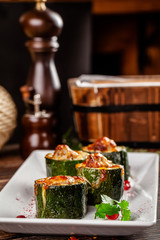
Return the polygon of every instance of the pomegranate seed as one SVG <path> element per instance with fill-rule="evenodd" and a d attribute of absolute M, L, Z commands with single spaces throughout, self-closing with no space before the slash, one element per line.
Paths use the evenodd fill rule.
<path fill-rule="evenodd" d="M 118 212 L 117 214 L 110 215 L 112 216 L 106 215 L 106 217 L 110 220 L 116 220 L 118 218 L 119 214 Z"/>
<path fill-rule="evenodd" d="M 124 189 L 125 190 L 131 189 L 130 188 L 131 186 L 129 181 L 127 180 L 125 180 Z"/>
<path fill-rule="evenodd" d="M 23 215 L 19 215 L 15 218 L 27 218 Z"/>

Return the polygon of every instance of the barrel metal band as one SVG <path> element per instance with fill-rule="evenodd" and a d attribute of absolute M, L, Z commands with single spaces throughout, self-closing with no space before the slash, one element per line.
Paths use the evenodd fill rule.
<path fill-rule="evenodd" d="M 160 111 L 160 104 L 130 104 L 128 105 L 118 105 L 100 106 L 87 106 L 73 105 L 73 111 L 77 112 L 94 113 L 113 113 L 128 112 L 132 112 L 137 111 L 141 112 L 152 111 L 150 112 Z"/>

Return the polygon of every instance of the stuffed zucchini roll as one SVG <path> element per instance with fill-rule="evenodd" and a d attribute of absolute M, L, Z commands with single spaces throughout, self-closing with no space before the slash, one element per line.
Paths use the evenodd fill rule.
<path fill-rule="evenodd" d="M 58 145 L 55 150 L 54 153 L 48 153 L 45 157 L 46 161 L 47 177 L 51 176 L 64 175 L 73 176 L 77 176 L 77 172 L 75 166 L 77 164 L 83 162 L 86 158 L 88 154 L 88 153 L 81 151 L 74 151 L 71 149 L 66 145 Z"/>
<path fill-rule="evenodd" d="M 77 219 L 82 218 L 86 215 L 87 201 L 87 197 L 86 199 L 87 191 L 87 184 L 84 179 L 76 176 L 72 177 L 73 176 L 56 176 L 52 177 L 49 177 L 36 180 L 34 185 L 36 200 L 36 206 L 37 218 L 52 218 Z"/>
<path fill-rule="evenodd" d="M 76 165 L 76 167 L 78 171 L 78 175 L 86 180 L 88 184 L 88 203 L 89 205 L 93 205 L 98 204 L 102 202 L 102 195 L 106 195 L 111 198 L 119 201 L 123 193 L 124 185 L 124 170 L 123 166 L 115 164 L 114 164 L 101 154 L 99 153 L 94 153 L 89 155 L 88 155 L 87 159 L 82 163 Z"/>
<path fill-rule="evenodd" d="M 114 140 L 110 139 L 106 137 L 101 137 L 103 138 L 98 139 L 93 143 L 83 147 L 83 151 L 90 153 L 98 152 L 102 154 L 108 159 L 112 161 L 113 163 L 123 165 L 124 167 L 124 179 L 127 180 L 130 174 L 130 171 L 128 161 L 128 155 L 125 147 L 123 146 L 117 146 L 117 145 Z"/>

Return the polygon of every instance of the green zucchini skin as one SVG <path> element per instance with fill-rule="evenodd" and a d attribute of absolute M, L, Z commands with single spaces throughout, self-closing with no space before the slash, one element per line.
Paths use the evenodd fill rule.
<path fill-rule="evenodd" d="M 128 180 L 128 179 L 130 175 L 130 170 L 128 162 L 128 154 L 125 148 L 126 147 L 121 147 L 122 149 L 120 151 L 116 152 L 101 152 L 101 154 L 105 156 L 109 161 L 110 159 L 113 163 L 118 164 L 124 166 L 124 180 Z"/>
<path fill-rule="evenodd" d="M 37 190 L 36 199 L 36 206 L 37 218 L 52 218 L 73 219 L 79 219 L 84 217 L 86 213 L 87 207 L 87 200 L 86 196 L 87 192 L 87 185 L 86 183 L 82 183 L 80 184 L 67 185 L 57 186 L 49 186 L 46 190 L 45 188 L 46 201 L 45 208 L 44 206 L 42 194 L 43 188 L 42 184 L 37 184 L 36 186 Z"/>
<path fill-rule="evenodd" d="M 102 201 L 101 195 L 106 195 L 115 200 L 119 201 L 123 194 L 124 184 L 124 176 L 122 173 L 123 170 L 120 168 L 107 169 L 89 168 L 78 168 L 78 175 L 84 178 L 88 183 L 88 205 L 91 205 L 100 204 Z M 100 181 L 100 179 L 102 175 L 102 171 L 103 171 L 103 175 L 106 175 L 105 179 Z M 100 186 L 96 186 L 98 181 Z"/>
<path fill-rule="evenodd" d="M 85 160 L 84 159 L 82 160 L 55 160 L 47 158 L 46 159 L 46 165 L 47 177 L 52 176 L 62 175 L 73 176 L 77 176 L 77 171 L 75 167 L 76 164 L 81 163 Z"/>

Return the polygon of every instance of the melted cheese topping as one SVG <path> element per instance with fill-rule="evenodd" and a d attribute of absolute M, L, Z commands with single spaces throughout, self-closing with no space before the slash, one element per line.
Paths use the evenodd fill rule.
<path fill-rule="evenodd" d="M 83 178 L 75 176 L 71 177 L 73 176 L 55 176 L 53 177 L 42 178 L 35 181 L 35 184 L 41 184 L 46 188 L 48 188 L 50 186 L 58 186 L 67 185 L 71 185 L 83 183 L 86 181 Z"/>
<path fill-rule="evenodd" d="M 118 152 L 118 148 L 117 145 L 114 140 L 110 139 L 106 137 L 101 137 L 103 138 L 98 139 L 93 143 L 88 145 L 88 146 L 83 147 L 83 151 L 92 152 L 116 152 L 114 151 Z"/>
<path fill-rule="evenodd" d="M 50 159 L 57 160 L 81 160 L 85 159 L 88 155 L 89 154 L 82 151 L 73 151 L 73 150 L 68 147 L 70 146 L 64 145 L 58 145 L 55 150 L 54 153 L 48 153 L 45 157 Z"/>
<path fill-rule="evenodd" d="M 76 164 L 76 168 L 93 168 L 104 169 L 119 168 L 123 168 L 123 166 L 112 163 L 113 162 L 109 160 L 100 153 L 93 153 L 89 155 L 88 156 L 84 162 L 80 164 Z"/>

